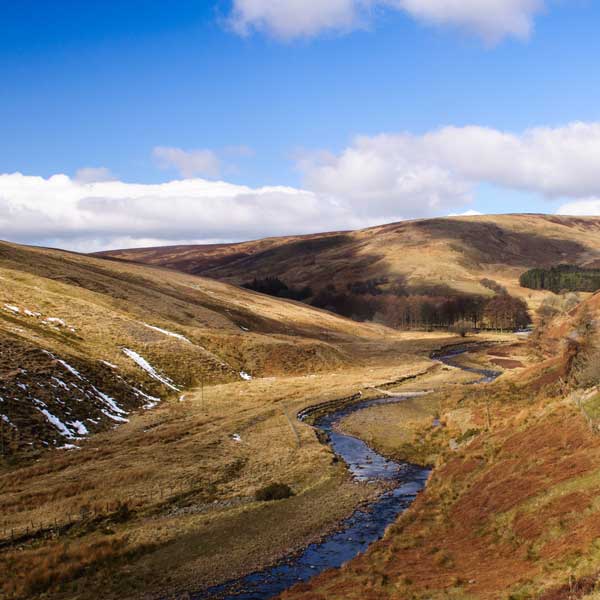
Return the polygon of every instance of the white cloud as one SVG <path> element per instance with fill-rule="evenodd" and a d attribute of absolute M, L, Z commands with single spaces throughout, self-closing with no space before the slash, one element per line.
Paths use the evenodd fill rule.
<path fill-rule="evenodd" d="M 305 156 L 298 164 L 304 174 L 306 187 L 323 196 L 343 199 L 351 204 L 357 214 L 382 221 L 397 220 L 409 217 L 423 217 L 444 213 L 448 210 L 472 202 L 472 189 L 470 183 L 444 167 L 432 161 L 413 157 L 410 143 L 406 145 L 400 137 L 380 136 L 374 138 L 358 137 L 354 144 L 337 156 L 320 153 Z"/>
<path fill-rule="evenodd" d="M 321 151 L 299 157 L 298 165 L 304 176 L 304 189 L 276 186 L 256 188 L 202 179 L 184 179 L 151 185 L 126 183 L 119 181 L 84 181 L 61 174 L 46 178 L 13 174 L 0 175 L 0 230 L 4 239 L 90 251 L 105 248 L 241 240 L 271 236 L 359 228 L 403 219 L 458 214 L 475 214 L 469 206 L 481 184 L 490 184 L 496 188 L 524 191 L 564 202 L 557 212 L 565 214 L 600 214 L 600 123 L 574 123 L 563 127 L 531 129 L 520 133 L 509 133 L 483 127 L 448 127 L 420 135 L 402 134 L 357 137 L 349 147 L 337 154 Z"/>
<path fill-rule="evenodd" d="M 15 173 L 0 175 L 0 229 L 3 239 L 87 251 L 121 247 L 242 240 L 267 236 L 322 231 L 331 228 L 354 228 L 371 223 L 357 218 L 348 205 L 319 197 L 312 192 L 281 186 L 254 188 L 200 179 L 178 180 L 155 185 L 133 184 L 117 181 L 82 183 L 65 175 L 56 175 L 47 179 Z"/>
<path fill-rule="evenodd" d="M 505 37 L 527 38 L 532 30 L 534 17 L 544 9 L 545 0 L 325 0 L 233 0 L 233 6 L 229 21 L 233 30 L 245 36 L 253 30 L 265 32 L 279 38 L 288 39 L 313 36 L 326 31 L 346 31 L 365 26 L 374 11 L 398 10 L 423 23 L 444 26 L 449 25 L 469 31 L 494 44 Z"/>
<path fill-rule="evenodd" d="M 186 151 L 180 148 L 159 146 L 154 148 L 153 155 L 157 162 L 160 168 L 167 169 L 175 168 L 184 178 L 191 178 L 197 176 L 203 176 L 213 178 L 219 177 L 221 170 L 221 162 L 216 153 L 211 150 L 205 149 Z"/>
<path fill-rule="evenodd" d="M 75 174 L 75 180 L 81 183 L 88 183 L 114 180 L 115 178 L 109 169 L 104 167 L 85 167 L 77 170 Z"/>
<path fill-rule="evenodd" d="M 327 30 L 346 30 L 354 28 L 357 24 L 359 4 L 364 4 L 358 0 L 234 0 L 230 23 L 233 30 L 242 35 L 247 35 L 252 30 L 263 31 L 280 38 L 290 39 L 295 37 L 312 36 Z"/>
<path fill-rule="evenodd" d="M 402 134 L 357 137 L 350 146 L 337 155 L 320 152 L 300 158 L 299 167 L 304 173 L 306 186 L 317 193 L 349 199 L 359 213 L 365 210 L 377 215 L 390 214 L 395 206 L 396 214 L 426 214 L 455 207 L 470 200 L 477 185 L 487 183 L 500 187 L 536 193 L 553 199 L 570 198 L 600 197 L 600 123 L 573 123 L 563 127 L 530 129 L 520 134 L 509 133 L 482 127 L 448 127 L 418 136 Z"/>
<path fill-rule="evenodd" d="M 591 197 L 589 198 L 585 198 L 563 204 L 557 209 L 556 214 L 563 215 L 586 216 L 600 216 L 600 196 L 595 198 Z"/>
<path fill-rule="evenodd" d="M 479 216 L 484 214 L 480 212 L 475 210 L 467 210 L 467 211 L 460 213 L 451 213 L 447 216 L 452 217 L 456 217 L 475 216 Z"/>
<path fill-rule="evenodd" d="M 533 27 L 533 19 L 544 7 L 544 0 L 385 0 L 390 5 L 406 11 L 417 20 L 430 24 L 455 26 L 476 34 L 480 36 L 490 43 L 495 43 L 505 37 L 510 36 L 523 39 L 529 37 Z"/>

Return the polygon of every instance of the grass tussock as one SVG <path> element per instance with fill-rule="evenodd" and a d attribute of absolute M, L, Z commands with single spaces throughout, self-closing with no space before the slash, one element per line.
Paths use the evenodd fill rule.
<path fill-rule="evenodd" d="M 98 571 L 131 554 L 125 537 L 111 536 L 106 538 L 80 542 L 56 542 L 36 548 L 29 548 L 0 554 L 0 567 L 3 573 L 11 573 L 11 577 L 3 577 L 0 586 L 4 598 L 11 599 L 31 598 L 43 594 L 65 589 L 69 583 L 86 575 L 91 577 Z"/>
<path fill-rule="evenodd" d="M 295 495 L 289 485 L 282 483 L 272 483 L 256 491 L 255 496 L 257 501 L 265 502 L 285 499 Z"/>

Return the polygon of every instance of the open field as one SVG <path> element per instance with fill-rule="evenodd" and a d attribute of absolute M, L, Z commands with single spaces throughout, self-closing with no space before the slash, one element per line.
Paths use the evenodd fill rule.
<path fill-rule="evenodd" d="M 200 384 L 240 381 L 242 377 L 315 372 L 341 367 L 350 361 L 343 344 L 394 337 L 394 332 L 375 325 L 355 323 L 298 303 L 282 301 L 209 280 L 164 270 L 95 259 L 70 253 L 0 243 L 0 399 L 2 455 L 36 453 L 46 446 L 61 446 L 79 437 L 81 431 L 98 432 L 123 422 L 128 413 L 156 403 L 161 398 L 178 397 L 180 391 Z"/>
<path fill-rule="evenodd" d="M 296 421 L 295 414 L 305 406 L 357 393 L 376 394 L 372 388 L 430 369 L 429 352 L 451 341 L 446 333 L 397 332 L 375 324 L 360 324 L 305 305 L 232 288 L 226 284 L 165 270 L 96 259 L 70 253 L 4 244 L 0 246 L 0 329 L 3 347 L 1 367 L 2 461 L 0 469 L 0 566 L 9 576 L 2 579 L 2 594 L 8 598 L 26 598 L 48 594 L 57 598 L 94 598 L 100 585 L 107 598 L 133 597 L 200 588 L 265 564 L 321 535 L 377 491 L 370 486 L 355 485 L 309 426 Z M 254 501 L 255 492 L 274 481 L 292 486 L 293 498 L 272 504 Z"/>

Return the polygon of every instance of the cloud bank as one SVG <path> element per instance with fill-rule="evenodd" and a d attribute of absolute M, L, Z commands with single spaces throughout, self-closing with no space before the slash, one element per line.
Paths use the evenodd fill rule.
<path fill-rule="evenodd" d="M 44 178 L 17 173 L 0 175 L 0 229 L 3 239 L 82 250 L 93 250 L 120 247 L 244 240 L 261 237 L 357 228 L 405 219 L 456 214 L 474 214 L 471 206 L 481 184 L 490 184 L 499 189 L 524 191 L 562 203 L 557 212 L 564 214 L 600 214 L 600 123 L 575 123 L 555 128 L 535 128 L 516 134 L 483 127 L 447 127 L 416 136 L 408 133 L 356 137 L 348 147 L 336 154 L 324 151 L 306 153 L 297 160 L 303 179 L 303 189 L 281 186 L 251 187 L 191 177 L 153 185 L 127 183 L 112 179 L 109 171 L 99 168 L 80 170 L 74 178 L 62 174 Z M 180 166 L 195 172 L 196 164 Z"/>
<path fill-rule="evenodd" d="M 333 227 L 352 228 L 363 224 L 348 207 L 331 200 L 324 199 L 311 192 L 282 186 L 254 188 L 200 179 L 186 179 L 151 185 L 125 183 L 120 181 L 82 182 L 62 174 L 47 178 L 14 174 L 0 175 L 0 229 L 3 239 L 87 251 L 110 248 L 199 242 L 230 241 L 311 231 L 315 232 Z"/>
<path fill-rule="evenodd" d="M 364 27 L 375 12 L 400 11 L 420 22 L 430 25 L 456 27 L 477 35 L 489 43 L 495 43 L 506 37 L 527 38 L 531 33 L 535 16 L 544 9 L 544 0 L 326 0 L 234 0 L 229 22 L 233 30 L 245 36 L 253 31 L 264 32 L 282 39 L 314 36 L 327 31 L 343 32 Z"/>
<path fill-rule="evenodd" d="M 479 183 L 488 183 L 499 187 L 536 193 L 552 199 L 600 197 L 600 123 L 576 122 L 559 128 L 535 128 L 516 134 L 483 127 L 447 127 L 418 136 L 407 134 L 386 134 L 370 137 L 358 136 L 349 147 L 336 155 L 320 152 L 303 156 L 298 165 L 304 173 L 307 187 L 318 193 L 325 193 L 383 206 L 399 201 L 425 203 L 433 210 L 467 200 Z"/>

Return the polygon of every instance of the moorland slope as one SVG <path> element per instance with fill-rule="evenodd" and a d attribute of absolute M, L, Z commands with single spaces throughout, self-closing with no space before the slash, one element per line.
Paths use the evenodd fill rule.
<path fill-rule="evenodd" d="M 458 339 L 446 333 L 398 332 L 378 325 L 357 323 L 299 303 L 272 298 L 212 280 L 158 268 L 4 243 L 0 245 L 1 419 L 0 510 L 0 598 L 95 599 L 100 588 L 104 598 L 165 598 L 242 575 L 278 560 L 332 530 L 360 504 L 382 492 L 377 487 L 354 483 L 344 466 L 310 426 L 294 419 L 299 410 L 314 404 L 378 394 L 376 387 L 441 368 L 428 358 L 432 350 Z M 288 485 L 294 495 L 279 502 L 262 502 L 256 494 L 274 482 Z"/>
<path fill-rule="evenodd" d="M 243 380 L 253 376 L 288 374 L 329 369 L 348 361 L 342 347 L 334 344 L 356 336 L 368 339 L 382 334 L 381 328 L 353 323 L 299 303 L 275 299 L 210 280 L 160 269 L 97 259 L 73 253 L 0 243 L 0 413 L 3 456 L 74 444 L 85 435 L 125 423 L 131 411 L 151 408 L 163 398 L 180 395 L 187 387 Z"/>
<path fill-rule="evenodd" d="M 457 387 L 429 397 L 421 405 L 368 409 L 341 426 L 370 438 L 375 447 L 395 456 L 418 459 L 419 444 L 426 447 L 436 465 L 426 490 L 387 533 L 384 539 L 341 569 L 324 574 L 283 594 L 286 600 L 427 598 L 436 600 L 444 598 L 556 600 L 595 597 L 600 583 L 599 530 L 600 398 L 600 362 L 599 341 L 600 293 L 596 293 L 578 306 L 548 322 L 531 343 L 489 348 L 478 359 L 515 368 L 490 385 Z M 442 428 L 431 428 L 430 404 L 437 408 Z"/>
<path fill-rule="evenodd" d="M 236 244 L 185 246 L 107 251 L 100 255 L 130 261 L 164 266 L 173 269 L 206 276 L 236 284 L 242 284 L 254 278 L 279 277 L 292 287 L 310 286 L 314 292 L 330 284 L 345 290 L 352 283 L 370 281 L 385 281 L 380 289 L 405 288 L 411 293 L 443 291 L 488 295 L 491 291 L 480 283 L 483 278 L 493 279 L 506 287 L 511 293 L 524 294 L 518 283 L 519 274 L 528 269 L 568 263 L 592 267 L 600 264 L 600 217 L 571 217 L 551 215 L 516 214 L 441 218 L 401 222 L 354 231 L 266 239 Z M 527 295 L 535 298 L 537 294 L 527 290 Z"/>

